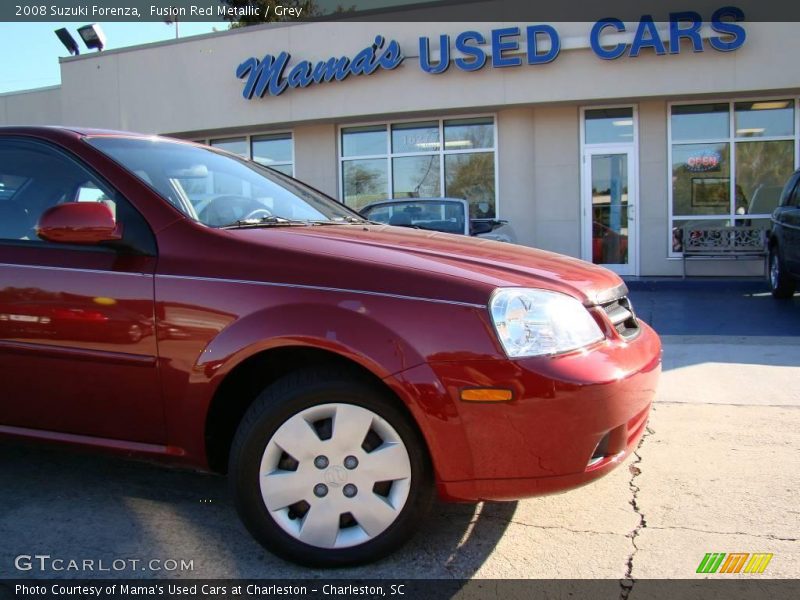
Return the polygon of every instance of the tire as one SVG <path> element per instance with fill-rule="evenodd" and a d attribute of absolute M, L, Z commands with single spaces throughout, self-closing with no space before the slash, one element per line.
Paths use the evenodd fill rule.
<path fill-rule="evenodd" d="M 336 369 L 314 369 L 290 373 L 265 389 L 246 412 L 234 438 L 229 461 L 229 478 L 238 514 L 250 533 L 267 549 L 285 559 L 307 566 L 334 567 L 362 564 L 377 560 L 396 550 L 411 537 L 431 506 L 434 492 L 432 470 L 424 440 L 408 414 L 384 391 Z"/>
<path fill-rule="evenodd" d="M 777 245 L 770 246 L 768 262 L 767 277 L 771 292 L 774 298 L 781 299 L 787 299 L 792 297 L 795 292 L 795 282 L 786 272 Z"/>

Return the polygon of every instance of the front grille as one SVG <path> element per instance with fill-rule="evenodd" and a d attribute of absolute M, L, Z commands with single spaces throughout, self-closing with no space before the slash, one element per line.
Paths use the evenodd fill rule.
<path fill-rule="evenodd" d="M 591 457 L 587 466 L 592 466 L 601 461 L 609 455 L 609 451 L 610 433 L 606 433 L 596 447 Z"/>
<path fill-rule="evenodd" d="M 628 298 L 623 296 L 612 301 L 600 305 L 616 330 L 620 336 L 627 340 L 634 338 L 640 331 L 638 321 Z"/>

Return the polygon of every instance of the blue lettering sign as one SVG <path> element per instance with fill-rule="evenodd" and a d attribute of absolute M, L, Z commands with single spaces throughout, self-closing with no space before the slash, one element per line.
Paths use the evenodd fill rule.
<path fill-rule="evenodd" d="M 596 55 L 602 59 L 611 60 L 618 58 L 625 52 L 626 45 L 621 43 L 609 49 L 603 47 L 600 42 L 600 35 L 604 29 L 610 27 L 614 28 L 617 32 L 625 32 L 625 27 L 621 20 L 614 18 L 605 18 L 597 22 L 592 28 L 590 35 L 590 44 Z"/>
<path fill-rule="evenodd" d="M 698 13 L 691 11 L 675 13 L 670 13 L 670 29 L 669 54 L 678 54 L 680 51 L 680 40 L 683 38 L 690 40 L 692 44 L 694 53 L 703 52 L 703 45 L 700 33 L 700 29 L 702 25 L 702 18 Z M 684 28 L 680 27 L 682 22 L 689 22 L 689 27 Z"/>
<path fill-rule="evenodd" d="M 739 48 L 745 43 L 746 37 L 746 33 L 743 27 L 734 23 L 721 20 L 725 18 L 730 18 L 737 22 L 744 20 L 744 14 L 741 9 L 734 7 L 723 7 L 713 13 L 711 25 L 712 29 L 716 32 L 733 36 L 733 39 L 729 41 L 724 40 L 720 37 L 709 37 L 709 44 L 716 50 L 724 52 L 733 51 Z"/>
<path fill-rule="evenodd" d="M 283 52 L 276 58 L 270 55 L 265 55 L 261 61 L 253 57 L 247 59 L 237 67 L 236 76 L 240 79 L 247 78 L 243 91 L 243 96 L 247 99 L 251 99 L 254 93 L 260 98 L 269 90 L 270 95 L 278 96 L 285 90 L 287 83 L 281 80 L 281 75 L 284 70 L 289 59 L 289 53 Z"/>
<path fill-rule="evenodd" d="M 313 71 L 312 78 L 315 83 L 329 82 L 333 80 L 341 81 L 345 79 L 348 73 L 349 60 L 345 57 L 337 58 L 332 57 L 325 61 L 318 62 Z"/>
<path fill-rule="evenodd" d="M 350 76 L 366 76 L 381 70 L 393 70 L 403 62 L 404 58 L 397 40 L 388 41 L 378 34 L 373 44 L 362 49 L 352 57 L 333 57 L 313 63 L 305 59 L 290 67 L 290 56 L 286 51 L 275 55 L 266 54 L 263 58 L 250 57 L 237 66 L 236 77 L 245 81 L 242 93 L 245 100 L 266 95 L 277 96 L 289 88 L 304 88 L 311 85 L 345 80 Z M 630 57 L 639 57 L 643 49 L 651 48 L 655 55 L 680 54 L 682 42 L 689 42 L 694 53 L 705 51 L 701 31 L 703 20 L 701 15 L 693 11 L 670 13 L 668 39 L 663 40 L 652 15 L 641 15 L 631 42 L 617 35 L 616 43 L 603 45 L 601 36 L 627 33 L 625 25 L 619 18 L 610 17 L 599 20 L 592 26 L 589 37 L 590 46 L 595 55 L 604 60 L 618 59 L 627 52 Z M 468 30 L 457 35 L 454 42 L 455 52 L 451 51 L 450 35 L 439 35 L 439 58 L 434 64 L 429 37 L 419 37 L 419 64 L 422 71 L 431 74 L 445 73 L 451 64 L 466 72 L 478 71 L 485 66 L 489 56 L 486 46 L 490 43 L 492 68 L 519 67 L 523 61 L 520 50 L 521 27 L 505 27 L 490 31 L 489 40 L 478 31 Z M 727 6 L 714 11 L 709 25 L 718 35 L 708 37 L 708 43 L 715 51 L 728 52 L 739 49 L 746 42 L 746 30 L 739 23 L 745 19 L 742 9 Z M 561 41 L 558 33 L 552 25 L 539 24 L 526 26 L 527 48 L 525 53 L 528 65 L 546 64 L 556 60 L 561 50 Z"/>
<path fill-rule="evenodd" d="M 722 52 L 727 52 L 739 49 L 746 41 L 746 30 L 737 23 L 744 20 L 744 12 L 736 7 L 727 6 L 719 9 L 713 13 L 710 23 L 712 30 L 723 35 L 708 37 L 708 43 L 713 49 Z M 681 50 L 681 39 L 690 40 L 694 52 L 704 52 L 704 46 L 700 31 L 703 24 L 702 18 L 696 11 L 670 13 L 669 30 L 669 54 L 678 54 Z M 666 49 L 651 15 L 643 15 L 640 19 L 629 52 L 629 57 L 638 57 L 643 48 L 652 48 L 657 56 L 666 54 Z M 624 42 L 610 47 L 601 45 L 600 36 L 609 27 L 620 33 L 626 32 L 625 27 L 621 20 L 614 18 L 605 18 L 594 24 L 590 36 L 590 44 L 597 57 L 608 60 L 619 58 L 625 53 L 627 46 Z"/>
<path fill-rule="evenodd" d="M 666 52 L 658 31 L 653 19 L 652 15 L 644 15 L 641 19 L 634 38 L 630 51 L 629 56 L 634 57 L 638 56 L 642 48 L 650 47 L 654 49 L 657 55 L 664 55 Z"/>
<path fill-rule="evenodd" d="M 527 53 L 527 61 L 529 65 L 539 64 L 543 64 L 551 62 L 557 57 L 560 51 L 560 37 L 556 30 L 550 25 L 535 25 L 527 27 L 527 38 L 528 42 Z M 538 37 L 541 35 L 549 37 L 550 44 L 550 48 L 546 53 L 539 54 L 537 48 Z"/>
<path fill-rule="evenodd" d="M 291 56 L 286 52 L 281 52 L 277 57 L 267 54 L 261 60 L 251 57 L 242 62 L 236 69 L 236 78 L 246 79 L 242 94 L 245 99 L 251 100 L 253 96 L 262 97 L 266 94 L 277 96 L 281 94 L 288 88 L 302 88 L 313 84 L 326 83 L 333 80 L 342 81 L 349 76 L 368 75 L 379 69 L 391 70 L 400 65 L 404 58 L 397 41 L 393 40 L 384 47 L 385 39 L 378 35 L 372 45 L 360 51 L 351 59 L 347 57 L 332 57 L 313 66 L 309 61 L 301 61 L 284 74 Z"/>
<path fill-rule="evenodd" d="M 419 40 L 420 66 L 423 71 L 433 74 L 439 74 L 444 72 L 448 69 L 450 64 L 449 43 L 449 36 L 445 35 L 440 35 L 440 57 L 437 65 L 431 65 L 430 58 L 429 38 L 422 36 Z"/>
<path fill-rule="evenodd" d="M 517 27 L 504 28 L 492 30 L 491 34 L 492 46 L 492 67 L 497 68 L 522 65 L 522 61 L 519 56 L 503 57 L 503 51 L 516 51 L 520 48 L 517 39 L 504 41 L 504 38 L 512 36 L 519 36 L 521 30 Z"/>
<path fill-rule="evenodd" d="M 313 80 L 311 70 L 312 69 L 311 64 L 307 61 L 302 61 L 291 69 L 286 79 L 288 86 L 293 88 L 300 87 L 307 87 Z"/>
<path fill-rule="evenodd" d="M 467 42 L 475 42 L 480 45 L 486 44 L 486 40 L 479 32 L 473 31 L 466 31 L 457 36 L 455 44 L 457 50 L 466 55 L 473 57 L 471 61 L 463 58 L 456 58 L 454 61 L 458 68 L 465 71 L 474 71 L 479 70 L 486 64 L 486 54 L 483 49 L 477 46 L 468 45 Z"/>
<path fill-rule="evenodd" d="M 398 67 L 404 59 L 398 42 L 392 40 L 378 57 L 378 63 L 381 68 L 385 70 L 392 70 Z"/>

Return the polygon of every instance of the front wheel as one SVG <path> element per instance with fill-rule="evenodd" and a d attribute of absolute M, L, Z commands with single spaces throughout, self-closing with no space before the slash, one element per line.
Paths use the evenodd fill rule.
<path fill-rule="evenodd" d="M 790 298 L 794 295 L 795 289 L 795 282 L 786 272 L 777 246 L 773 245 L 769 250 L 768 267 L 768 281 L 773 298 L 784 299 Z"/>
<path fill-rule="evenodd" d="M 424 442 L 407 414 L 382 390 L 335 372 L 318 370 L 290 374 L 266 389 L 248 410 L 236 434 L 230 456 L 229 474 L 239 515 L 253 536 L 271 551 L 287 559 L 309 566 L 340 566 L 370 562 L 388 554 L 409 539 L 431 504 L 433 489 L 431 469 Z"/>

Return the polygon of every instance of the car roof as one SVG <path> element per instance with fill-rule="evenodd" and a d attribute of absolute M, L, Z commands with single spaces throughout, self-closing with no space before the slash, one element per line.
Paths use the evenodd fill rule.
<path fill-rule="evenodd" d="M 142 138 L 150 138 L 157 134 L 147 134 L 109 129 L 66 126 L 4 126 L 0 127 L 0 135 L 19 135 L 53 139 L 68 137 L 103 136 L 118 136 Z"/>

